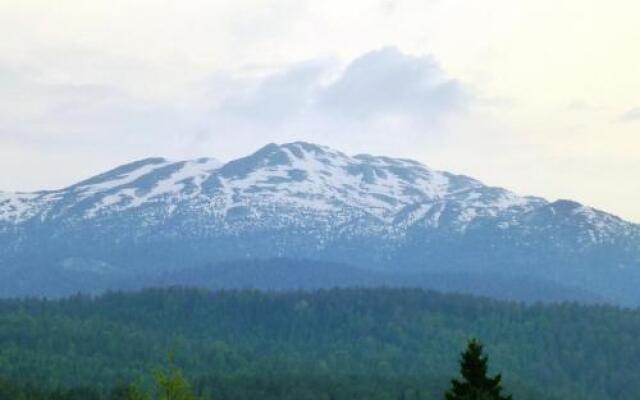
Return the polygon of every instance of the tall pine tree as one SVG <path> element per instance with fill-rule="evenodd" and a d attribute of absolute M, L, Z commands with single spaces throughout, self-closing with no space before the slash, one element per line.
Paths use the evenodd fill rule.
<path fill-rule="evenodd" d="M 499 374 L 492 378 L 487 376 L 488 362 L 487 356 L 483 355 L 483 347 L 477 340 L 473 339 L 469 342 L 465 351 L 461 354 L 460 369 L 462 380 L 454 379 L 451 382 L 451 389 L 445 393 L 446 400 L 511 400 L 512 396 L 502 395 L 501 375 Z"/>

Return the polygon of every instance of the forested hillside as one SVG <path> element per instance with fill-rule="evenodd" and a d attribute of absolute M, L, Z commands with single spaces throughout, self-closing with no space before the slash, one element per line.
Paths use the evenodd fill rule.
<path fill-rule="evenodd" d="M 58 389 L 58 398 L 119 398 L 116 388 L 138 380 L 145 384 L 151 371 L 166 364 L 169 353 L 199 393 L 219 399 L 441 399 L 451 377 L 457 374 L 458 355 L 470 337 L 482 339 L 490 356 L 492 372 L 502 372 L 506 389 L 517 399 L 636 399 L 640 389 L 640 342 L 636 341 L 640 326 L 640 311 L 605 306 L 555 305 L 524 305 L 463 296 L 404 289 L 341 289 L 306 292 L 270 293 L 251 291 L 212 292 L 195 289 L 148 289 L 137 293 L 111 293 L 95 298 L 80 296 L 59 300 L 0 300 L 0 395 L 7 397 L 25 390 L 46 392 Z"/>

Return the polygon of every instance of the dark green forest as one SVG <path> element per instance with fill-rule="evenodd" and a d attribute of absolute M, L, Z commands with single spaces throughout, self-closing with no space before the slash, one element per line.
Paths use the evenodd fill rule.
<path fill-rule="evenodd" d="M 640 389 L 640 311 L 607 306 L 567 304 L 528 305 L 412 289 L 342 289 L 290 292 L 226 291 L 213 292 L 187 288 L 148 289 L 131 293 L 117 292 L 95 297 L 81 295 L 59 300 L 30 299 L 0 300 L 0 399 L 124 399 L 127 385 L 152 386 L 154 371 L 166 367 L 169 358 L 181 369 L 196 394 L 207 399 L 391 399 L 412 400 L 442 399 L 452 377 L 457 375 L 460 352 L 471 338 L 480 338 L 490 359 L 489 373 L 501 373 L 505 390 L 518 400 L 549 399 L 637 399 Z"/>

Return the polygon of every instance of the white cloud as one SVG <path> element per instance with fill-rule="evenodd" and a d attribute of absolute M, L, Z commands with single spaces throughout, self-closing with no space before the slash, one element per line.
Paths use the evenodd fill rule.
<path fill-rule="evenodd" d="M 420 57 L 405 55 L 392 46 L 367 53 L 359 57 L 348 66 L 341 77 L 322 92 L 318 101 L 322 107 L 348 118 L 376 118 L 388 115 L 403 115 L 409 118 L 436 121 L 443 118 L 452 112 L 462 112 L 470 100 L 470 95 L 460 82 L 447 77 L 432 57 Z"/>
<path fill-rule="evenodd" d="M 216 87 L 230 95 L 218 99 L 210 114 L 212 122 L 233 118 L 270 129 L 274 127 L 282 127 L 302 118 L 304 122 L 317 124 L 325 120 L 332 120 L 336 123 L 371 123 L 377 120 L 398 117 L 413 121 L 426 127 L 433 127 L 450 115 L 464 113 L 472 99 L 470 92 L 462 83 L 447 77 L 432 57 L 418 57 L 405 55 L 395 48 L 388 47 L 366 53 L 356 58 L 337 73 L 338 66 L 324 60 L 314 60 L 295 64 L 257 80 L 253 79 L 242 81 L 216 81 Z M 224 90 L 223 86 L 234 86 L 234 91 Z M 199 101 L 210 103 L 210 99 L 205 98 Z M 209 90 L 210 95 L 216 90 Z"/>

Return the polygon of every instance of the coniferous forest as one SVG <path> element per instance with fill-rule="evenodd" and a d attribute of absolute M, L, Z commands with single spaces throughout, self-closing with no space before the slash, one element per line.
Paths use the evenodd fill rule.
<path fill-rule="evenodd" d="M 451 379 L 459 376 L 460 353 L 471 338 L 478 338 L 484 345 L 486 382 L 499 374 L 502 396 L 513 395 L 513 399 L 635 399 L 640 391 L 638 368 L 640 364 L 640 311 L 604 306 L 586 306 L 573 304 L 529 305 L 409 289 L 338 289 L 307 292 L 209 291 L 185 288 L 148 289 L 133 293 L 115 292 L 96 297 L 80 295 L 60 300 L 29 299 L 0 301 L 0 399 L 115 399 L 144 398 L 129 390 L 133 387 L 152 394 L 159 382 L 185 382 L 199 399 L 443 399 L 451 390 Z"/>

